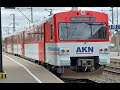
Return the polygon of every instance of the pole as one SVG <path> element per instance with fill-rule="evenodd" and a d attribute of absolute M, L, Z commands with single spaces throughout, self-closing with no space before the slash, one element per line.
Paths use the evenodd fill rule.
<path fill-rule="evenodd" d="M 8 36 L 10 34 L 9 31 L 9 27 L 8 30 Z"/>
<path fill-rule="evenodd" d="M 114 23 L 114 19 L 113 15 L 114 17 L 113 12 L 113 7 L 111 7 L 112 11 L 111 9 L 112 13 L 112 26 Z M 111 34 L 115 32 L 110 31 Z M 111 41 L 111 35 L 110 37 L 110 43 Z"/>
<path fill-rule="evenodd" d="M 31 6 L 31 21 L 33 24 L 33 10 Z"/>
<path fill-rule="evenodd" d="M 111 7 L 112 9 L 112 24 L 114 24 L 114 18 L 113 15 L 114 17 L 113 12 L 113 7 Z"/>
<path fill-rule="evenodd" d="M 15 14 L 11 14 L 9 15 L 13 15 L 13 34 L 16 30 L 15 29 Z"/>
<path fill-rule="evenodd" d="M 29 28 L 30 26 L 30 21 L 29 23 Z"/>
<path fill-rule="evenodd" d="M 0 45 L 0 72 L 3 72 L 2 59 L 2 43 Z M 1 23 L 1 6 L 0 8 L 0 42 L 2 42 L 2 34 Z"/>
<path fill-rule="evenodd" d="M 118 24 L 118 6 L 117 9 L 117 45 L 118 55 L 119 57 L 119 37 Z"/>
<path fill-rule="evenodd" d="M 15 14 L 13 14 L 13 34 L 16 30 L 15 29 Z"/>

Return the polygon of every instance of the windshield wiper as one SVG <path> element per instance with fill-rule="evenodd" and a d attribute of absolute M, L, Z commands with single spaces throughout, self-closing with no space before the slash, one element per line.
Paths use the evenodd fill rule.
<path fill-rule="evenodd" d="M 86 44 L 87 40 L 90 40 L 89 39 L 91 36 L 92 38 L 92 35 L 95 30 L 96 29 L 92 30 L 92 25 L 106 25 L 102 23 L 93 23 L 95 24 L 91 23 L 88 23 L 88 25 L 90 25 L 91 34 L 89 36 L 88 39 L 87 38 L 86 41 L 83 43 Z"/>
<path fill-rule="evenodd" d="M 91 37 L 92 35 L 92 24 L 91 23 L 87 24 L 90 25 L 90 29 L 91 33 L 88 38 L 88 39 L 86 39 L 86 41 L 83 43 L 86 44 L 87 40 L 90 40 L 89 39 Z"/>
<path fill-rule="evenodd" d="M 92 37 L 91 33 L 88 38 L 88 39 L 87 38 L 86 41 L 83 43 L 86 44 L 87 40 L 88 40 L 89 40 L 90 37 Z"/>

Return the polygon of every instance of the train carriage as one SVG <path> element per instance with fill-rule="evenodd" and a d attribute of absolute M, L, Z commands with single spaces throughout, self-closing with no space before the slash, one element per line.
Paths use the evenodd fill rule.
<path fill-rule="evenodd" d="M 12 35 L 11 35 L 5 38 L 5 51 L 11 53 L 13 52 L 13 48 L 12 39 Z"/>
<path fill-rule="evenodd" d="M 74 72 L 81 73 L 87 73 L 87 74 L 95 72 L 94 74 L 95 76 L 96 71 L 104 67 L 102 66 L 110 63 L 109 52 L 109 37 L 108 20 L 108 16 L 107 14 L 93 11 L 70 11 L 68 12 L 62 12 L 55 14 L 47 20 L 40 24 L 36 25 L 29 29 L 21 32 L 20 37 L 19 37 L 21 41 L 21 50 L 19 47 L 18 50 L 22 53 L 18 55 L 22 55 L 24 57 L 30 58 L 38 61 L 38 63 L 43 65 L 47 68 L 58 73 L 64 74 L 66 70 L 70 70 Z"/>

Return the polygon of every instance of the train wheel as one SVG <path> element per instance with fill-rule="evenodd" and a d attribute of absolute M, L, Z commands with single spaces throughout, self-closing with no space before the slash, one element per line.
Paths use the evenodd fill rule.
<path fill-rule="evenodd" d="M 38 61 L 38 65 L 41 65 L 41 61 Z"/>

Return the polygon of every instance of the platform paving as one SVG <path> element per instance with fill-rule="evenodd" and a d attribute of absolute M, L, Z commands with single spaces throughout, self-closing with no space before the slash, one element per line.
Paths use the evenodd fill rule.
<path fill-rule="evenodd" d="M 4 70 L 7 74 L 7 78 L 5 79 L 0 79 L 0 83 L 65 83 L 61 80 L 56 76 L 43 67 L 34 63 L 19 57 L 17 57 L 13 55 L 6 53 L 3 52 L 3 68 Z"/>

